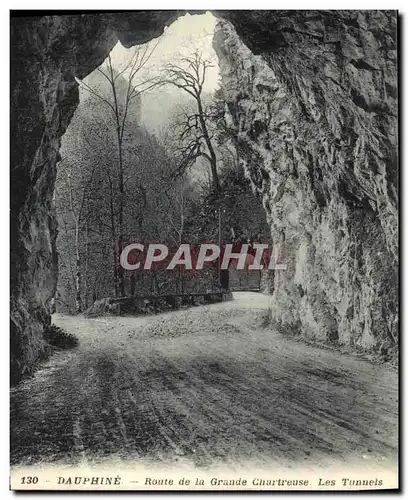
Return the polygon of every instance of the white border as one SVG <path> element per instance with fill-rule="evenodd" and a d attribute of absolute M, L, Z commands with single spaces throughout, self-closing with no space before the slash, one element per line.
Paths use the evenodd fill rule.
<path fill-rule="evenodd" d="M 1 428 L 4 433 L 2 443 L 0 458 L 0 490 L 2 498 L 10 498 L 12 494 L 8 489 L 9 459 L 9 437 L 8 433 L 9 423 L 8 411 L 9 391 L 9 367 L 8 362 L 9 340 L 8 336 L 9 326 L 9 251 L 7 241 L 9 234 L 9 112 L 5 111 L 9 109 L 9 9 L 16 9 L 75 9 L 79 10 L 84 9 L 128 10 L 137 9 L 181 9 L 198 10 L 247 9 L 249 5 L 253 9 L 296 9 L 300 10 L 317 9 L 329 10 L 334 9 L 357 9 L 361 10 L 384 9 L 398 9 L 403 16 L 406 10 L 402 1 L 385 2 L 376 0 L 366 1 L 347 0 L 330 2 L 319 0 L 304 2 L 289 0 L 283 2 L 261 1 L 244 2 L 236 0 L 222 0 L 193 3 L 185 0 L 177 2 L 177 8 L 161 0 L 150 0 L 144 4 L 131 0 L 116 2 L 101 0 L 96 1 L 72 0 L 68 2 L 42 1 L 35 4 L 28 0 L 17 0 L 4 2 L 1 7 L 1 26 L 2 74 L 0 95 L 2 99 L 1 139 L 2 143 L 1 151 L 3 158 L 0 203 L 1 210 L 0 217 L 3 240 L 1 248 L 2 277 L 1 282 L 1 331 L 2 351 L 1 375 L 2 399 Z M 401 218 L 403 233 L 402 241 L 405 254 L 400 256 L 402 263 L 408 247 L 406 202 L 401 194 Z M 406 68 L 407 56 L 406 37 L 401 37 L 402 45 L 400 53 L 403 57 L 400 62 L 402 71 Z M 404 194 L 408 193 L 408 175 L 404 174 L 401 190 Z M 400 140 L 403 146 L 406 142 L 408 129 L 404 126 Z M 404 295 L 401 306 L 402 311 L 408 311 L 407 297 Z M 405 460 L 401 460 L 404 467 L 401 476 L 407 478 L 408 467 Z M 400 113 L 405 117 L 407 108 L 406 95 Z M 402 389 L 407 386 L 406 369 L 403 375 Z M 407 340 L 403 344 L 403 359 L 407 360 L 406 351 Z M 48 498 L 50 494 L 35 494 L 36 498 Z M 406 89 L 406 78 L 402 77 L 403 86 L 400 93 Z M 64 498 L 75 498 L 75 494 L 64 494 Z M 19 498 L 27 498 L 29 494 L 20 493 Z M 310 494 L 311 497 L 321 498 L 319 494 Z M 403 168 L 404 155 L 401 159 L 401 171 Z M 285 493 L 285 498 L 296 496 Z M 407 443 L 404 435 L 402 447 Z M 402 277 L 405 282 L 406 267 Z M 145 497 L 145 494 L 138 493 L 138 497 Z M 88 492 L 88 496 L 97 495 Z M 255 499 L 255 495 L 247 494 Z"/>

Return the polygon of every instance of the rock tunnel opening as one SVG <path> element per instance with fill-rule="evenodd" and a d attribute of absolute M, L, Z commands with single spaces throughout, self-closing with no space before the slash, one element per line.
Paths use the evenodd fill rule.
<path fill-rule="evenodd" d="M 293 269 L 275 284 L 274 314 L 283 325 L 300 324 L 302 335 L 326 336 L 325 323 L 319 321 L 319 297 L 323 292 L 335 312 L 339 342 L 379 348 L 397 337 L 398 200 L 388 194 L 396 191 L 398 172 L 394 167 L 398 144 L 396 115 L 397 59 L 397 15 L 391 11 L 301 11 L 222 11 L 213 14 L 230 22 L 219 36 L 217 52 L 225 85 L 232 126 L 239 132 L 240 149 L 247 177 L 259 185 L 257 191 L 268 211 L 268 222 L 272 235 L 278 236 L 285 229 L 287 247 L 293 258 Z M 128 13 L 11 18 L 12 67 L 11 72 L 11 352 L 12 384 L 31 373 L 45 351 L 42 331 L 50 319 L 48 308 L 56 287 L 57 267 L 55 242 L 57 234 L 52 199 L 61 139 L 78 105 L 78 86 L 74 77 L 82 79 L 102 64 L 118 40 L 127 48 L 160 36 L 165 26 L 186 13 L 179 11 L 140 11 Z M 375 216 L 368 219 L 342 195 L 340 187 L 345 185 L 355 198 L 364 200 L 363 206 L 369 205 Z M 308 259 L 308 250 L 312 234 L 314 259 Z M 306 292 L 299 300 L 298 285 Z M 356 247 L 362 259 L 355 263 Z M 356 67 L 355 60 L 365 61 Z"/>
<path fill-rule="evenodd" d="M 227 128 L 222 84 L 219 80 L 218 58 L 213 47 L 215 32 L 221 29 L 215 17 L 208 13 L 180 16 L 158 39 L 126 49 L 119 41 L 101 65 L 83 79 L 76 79 L 79 86 L 79 104 L 61 141 L 61 159 L 58 164 L 54 200 L 59 230 L 57 240 L 59 267 L 57 290 L 52 301 L 52 312 L 83 313 L 96 302 L 109 297 L 178 293 L 183 294 L 216 291 L 222 275 L 222 288 L 260 288 L 260 271 L 241 273 L 234 268 L 229 281 L 228 272 L 207 269 L 193 275 L 182 270 L 166 273 L 155 270 L 134 272 L 121 270 L 119 257 L 125 243 L 143 243 L 153 238 L 167 245 L 214 240 L 223 244 L 268 239 L 268 228 L 261 201 L 253 191 L 242 166 L 233 141 L 226 135 L 235 132 Z M 222 189 L 218 196 L 212 188 L 214 174 Z"/>

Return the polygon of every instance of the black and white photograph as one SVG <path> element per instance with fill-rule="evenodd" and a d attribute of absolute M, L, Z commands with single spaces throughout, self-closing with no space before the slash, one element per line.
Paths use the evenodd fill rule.
<path fill-rule="evenodd" d="M 399 66 L 400 18 L 396 10 L 202 10 L 10 11 L 10 489 L 30 491 L 356 491 L 399 489 L 399 301 L 400 297 L 399 186 Z"/>

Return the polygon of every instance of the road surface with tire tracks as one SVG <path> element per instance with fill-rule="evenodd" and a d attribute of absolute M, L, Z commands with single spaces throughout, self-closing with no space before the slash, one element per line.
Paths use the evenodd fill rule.
<path fill-rule="evenodd" d="M 355 356 L 313 346 L 280 335 L 268 328 L 254 327 L 258 317 L 268 306 L 268 296 L 247 292 L 238 292 L 234 301 L 173 312 L 151 317 L 105 317 L 92 319 L 55 315 L 54 322 L 80 338 L 80 347 L 54 354 L 33 376 L 11 391 L 11 464 L 66 463 L 97 463 L 113 457 L 123 460 L 151 461 L 158 463 L 188 463 L 197 468 L 251 462 L 255 467 L 274 462 L 283 467 L 355 463 L 396 464 L 397 453 L 398 377 L 394 368 L 383 365 L 377 365 Z"/>

